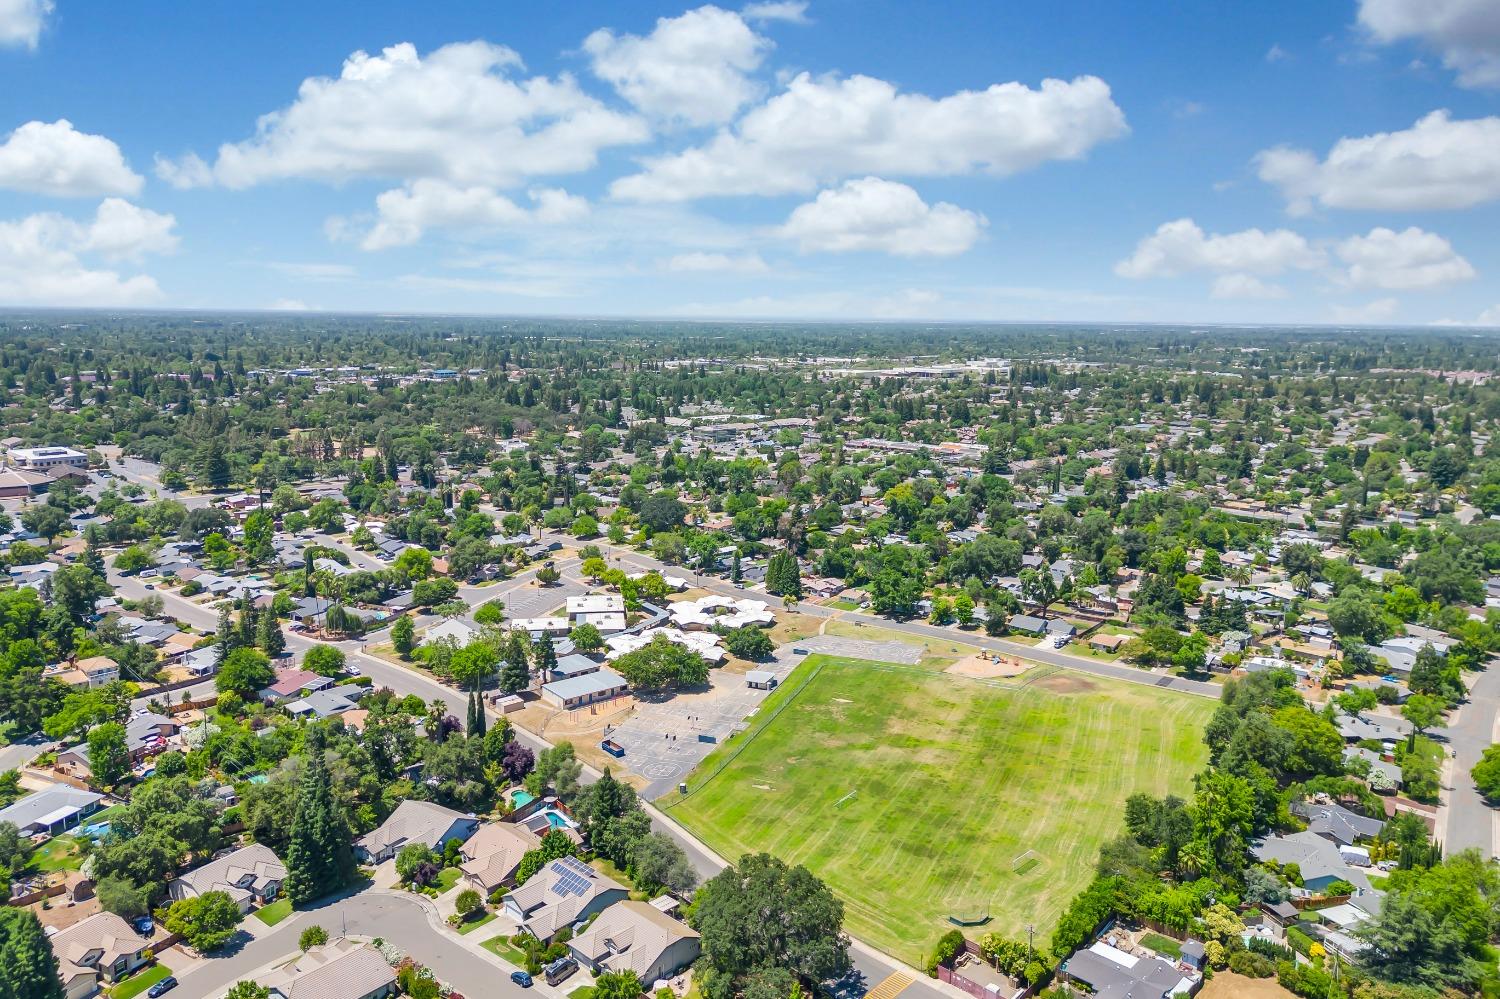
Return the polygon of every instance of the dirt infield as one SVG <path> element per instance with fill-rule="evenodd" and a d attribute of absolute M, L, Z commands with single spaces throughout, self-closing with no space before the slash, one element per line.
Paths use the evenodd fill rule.
<path fill-rule="evenodd" d="M 1054 693 L 1065 694 L 1083 693 L 1097 689 L 1097 684 L 1077 674 L 1071 673 L 1057 673 L 1042 678 L 1036 681 L 1036 685 Z"/>
<path fill-rule="evenodd" d="M 972 655 L 960 660 L 947 668 L 944 672 L 951 674 L 979 679 L 1006 678 L 1017 676 L 1032 668 L 1028 664 L 1016 657 L 1001 656 L 998 662 L 984 655 Z"/>

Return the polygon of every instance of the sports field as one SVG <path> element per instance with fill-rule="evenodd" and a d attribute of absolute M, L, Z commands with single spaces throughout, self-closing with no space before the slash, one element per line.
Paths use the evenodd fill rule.
<path fill-rule="evenodd" d="M 950 925 L 948 914 L 988 910 L 993 920 L 984 928 L 1023 938 L 1028 922 L 1044 944 L 1064 906 L 1091 879 L 1099 845 L 1122 829 L 1122 801 L 1134 791 L 1191 795 L 1190 777 L 1206 760 L 1201 731 L 1215 705 L 1212 700 L 1059 670 L 1019 690 L 909 667 L 813 655 L 764 705 L 749 729 L 700 765 L 686 798 L 671 804 L 670 813 L 728 859 L 761 849 L 807 866 L 830 884 L 845 902 L 847 928 L 857 936 L 914 964 Z"/>

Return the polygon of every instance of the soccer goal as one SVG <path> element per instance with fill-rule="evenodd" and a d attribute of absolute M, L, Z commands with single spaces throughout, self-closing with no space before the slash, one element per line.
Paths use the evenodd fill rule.
<path fill-rule="evenodd" d="M 1033 850 L 1029 850 L 1015 858 L 1011 865 L 1012 873 L 1018 875 L 1025 875 L 1041 864 L 1041 857 Z"/>

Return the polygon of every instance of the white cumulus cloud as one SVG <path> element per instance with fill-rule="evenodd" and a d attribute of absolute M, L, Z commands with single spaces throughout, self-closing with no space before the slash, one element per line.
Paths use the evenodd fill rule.
<path fill-rule="evenodd" d="M 1378 226 L 1365 236 L 1352 236 L 1337 245 L 1336 254 L 1348 267 L 1347 282 L 1354 287 L 1390 290 L 1429 290 L 1472 279 L 1476 272 L 1470 263 L 1456 252 L 1445 238 L 1413 226 L 1401 232 Z"/>
<path fill-rule="evenodd" d="M 822 191 L 815 200 L 797 207 L 777 233 L 797 242 L 803 252 L 875 251 L 900 256 L 951 256 L 964 252 L 975 243 L 987 223 L 984 216 L 947 203 L 928 205 L 915 190 L 904 184 L 872 177 L 848 181 L 839 188 Z"/>
<path fill-rule="evenodd" d="M 160 300 L 162 292 L 153 277 L 143 274 L 125 275 L 87 260 L 91 255 L 113 260 L 132 260 L 146 253 L 168 252 L 176 246 L 173 216 L 152 212 L 115 199 L 105 199 L 89 222 L 79 222 L 52 212 L 38 213 L 11 221 L 0 221 L 0 303 L 78 306 L 128 305 L 146 304 Z"/>
<path fill-rule="evenodd" d="M 253 138 L 221 146 L 211 165 L 192 154 L 177 160 L 159 160 L 157 173 L 178 186 L 196 186 L 211 181 L 238 189 L 289 177 L 337 182 L 356 177 L 435 178 L 461 185 L 508 186 L 535 176 L 579 172 L 595 166 L 600 149 L 644 141 L 650 133 L 641 118 L 611 110 L 582 90 L 570 76 L 522 78 L 519 55 L 502 46 L 478 41 L 446 45 L 422 57 L 410 42 L 390 46 L 377 55 L 356 52 L 346 60 L 338 78 L 316 77 L 304 79 L 292 104 L 260 117 Z"/>
<path fill-rule="evenodd" d="M 54 7 L 53 0 L 0 0 L 0 46 L 17 46 L 35 49 L 47 19 Z"/>
<path fill-rule="evenodd" d="M 1377 41 L 1384 43 L 1413 39 L 1439 52 L 1446 67 L 1456 72 L 1459 84 L 1468 87 L 1500 87 L 1500 5 L 1491 0 L 1360 0 L 1358 19 L 1361 26 Z"/>
<path fill-rule="evenodd" d="M 592 71 L 643 112 L 664 120 L 678 119 L 697 126 L 726 122 L 758 96 L 759 88 L 752 76 L 772 44 L 752 30 L 740 14 L 709 5 L 669 18 L 659 18 L 650 36 L 616 35 L 607 28 L 593 32 L 583 43 L 583 50 L 591 57 Z"/>
<path fill-rule="evenodd" d="M 129 168 L 118 145 L 106 137 L 77 131 L 67 119 L 60 119 L 55 122 L 30 121 L 15 129 L 0 145 L 0 188 L 53 196 L 135 195 L 140 191 L 144 179 Z"/>
<path fill-rule="evenodd" d="M 1162 224 L 1153 234 L 1141 240 L 1132 255 L 1116 264 L 1115 273 L 1128 278 L 1171 277 L 1190 272 L 1201 271 L 1255 275 L 1274 275 L 1290 269 L 1311 270 L 1324 264 L 1325 254 L 1310 245 L 1302 235 L 1286 229 L 1266 231 L 1256 228 L 1228 234 L 1207 234 L 1189 217 Z M 1226 290 L 1235 287 L 1232 283 L 1225 285 Z"/>
<path fill-rule="evenodd" d="M 747 112 L 732 129 L 724 129 L 703 146 L 646 160 L 644 172 L 616 180 L 610 190 L 615 197 L 643 201 L 678 201 L 717 195 L 809 193 L 820 185 L 859 175 L 944 176 L 984 173 L 1006 176 L 1050 161 L 1079 159 L 1096 145 L 1127 132 L 1123 111 L 1112 101 L 1109 86 L 1097 77 L 1084 76 L 1068 81 L 1048 78 L 1037 89 L 1013 82 L 939 98 L 900 92 L 891 83 L 865 76 L 817 77 L 804 73 L 793 78 L 785 90 Z"/>
<path fill-rule="evenodd" d="M 1468 208 L 1500 197 L 1500 117 L 1454 120 L 1446 110 L 1435 110 L 1418 121 L 1410 129 L 1339 140 L 1321 162 L 1313 152 L 1283 146 L 1261 152 L 1256 158 L 1260 179 L 1280 188 L 1293 214 L 1307 213 L 1316 205 L 1330 208 L 1414 211 Z"/>
<path fill-rule="evenodd" d="M 376 198 L 377 221 L 360 242 L 364 250 L 378 250 L 415 243 L 426 230 L 433 228 L 476 230 L 572 222 L 587 216 L 590 210 L 586 199 L 555 189 L 533 190 L 530 194 L 534 207 L 526 208 L 491 188 L 480 186 L 461 187 L 441 180 L 417 180 L 405 187 L 384 192 Z"/>
<path fill-rule="evenodd" d="M 741 11 L 742 16 L 748 20 L 757 22 L 778 21 L 804 25 L 808 20 L 806 13 L 809 4 L 800 0 L 767 0 L 746 5 Z"/>
<path fill-rule="evenodd" d="M 672 272 L 693 273 L 727 273 L 748 274 L 763 273 L 769 270 L 768 266 L 758 253 L 750 253 L 739 255 L 701 251 L 675 255 L 664 262 L 665 269 Z"/>

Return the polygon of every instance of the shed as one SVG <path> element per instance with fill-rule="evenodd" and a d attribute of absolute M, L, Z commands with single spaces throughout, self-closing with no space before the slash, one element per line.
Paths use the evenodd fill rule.
<path fill-rule="evenodd" d="M 747 685 L 751 688 L 763 690 L 773 690 L 779 684 L 774 672 L 763 670 L 751 670 L 746 673 Z"/>

